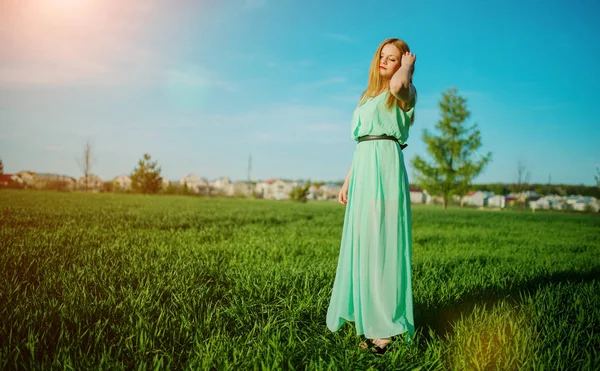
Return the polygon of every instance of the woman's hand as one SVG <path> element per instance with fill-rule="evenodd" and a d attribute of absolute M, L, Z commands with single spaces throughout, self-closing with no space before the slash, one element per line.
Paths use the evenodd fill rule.
<path fill-rule="evenodd" d="M 345 205 L 347 204 L 348 194 L 348 186 L 347 182 L 344 182 L 338 195 L 338 202 Z"/>
<path fill-rule="evenodd" d="M 402 55 L 401 60 L 401 68 L 403 67 L 408 68 L 410 72 L 413 68 L 416 61 L 416 55 L 411 53 L 412 52 L 407 52 Z"/>

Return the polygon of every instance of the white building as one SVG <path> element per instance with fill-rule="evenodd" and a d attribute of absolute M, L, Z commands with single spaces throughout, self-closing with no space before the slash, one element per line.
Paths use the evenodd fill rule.
<path fill-rule="evenodd" d="M 233 183 L 229 177 L 221 177 L 209 183 L 209 185 L 214 193 L 229 196 L 233 196 L 236 192 L 236 188 Z"/>
<path fill-rule="evenodd" d="M 462 204 L 465 205 L 477 206 L 482 207 L 487 205 L 487 201 L 490 197 L 494 195 L 492 192 L 478 191 L 471 191 L 464 196 L 462 200 Z"/>
<path fill-rule="evenodd" d="M 204 178 L 200 178 L 194 174 L 188 174 L 180 179 L 180 186 L 185 186 L 186 184 L 188 189 L 194 192 L 205 192 L 209 187 L 209 182 Z"/>
<path fill-rule="evenodd" d="M 546 195 L 548 196 L 541 197 L 536 200 L 529 202 L 529 205 L 532 210 L 539 209 L 554 209 L 561 210 L 568 209 L 569 204 L 559 195 Z"/>
<path fill-rule="evenodd" d="M 229 193 L 227 194 L 234 196 L 243 196 L 248 197 L 252 196 L 253 192 L 255 188 L 253 184 L 247 181 L 243 181 L 239 180 L 228 186 L 227 189 Z"/>
<path fill-rule="evenodd" d="M 321 200 L 337 200 L 342 187 L 342 186 L 335 183 L 326 183 L 320 187 L 321 195 Z"/>
<path fill-rule="evenodd" d="M 411 187 L 410 190 L 410 197 L 411 203 L 416 204 L 425 204 L 427 200 L 427 196 L 425 192 L 419 188 Z"/>
<path fill-rule="evenodd" d="M 490 196 L 487 200 L 487 205 L 491 207 L 495 207 L 504 208 L 505 206 L 505 197 L 502 195 L 492 195 L 494 196 Z"/>
<path fill-rule="evenodd" d="M 125 174 L 121 174 L 113 179 L 113 183 L 116 188 L 117 186 L 119 190 L 127 190 L 131 189 L 131 185 L 132 181 L 130 177 L 129 176 Z"/>
<path fill-rule="evenodd" d="M 571 206 L 575 210 L 581 211 L 585 211 L 589 208 L 590 209 L 594 212 L 598 212 L 600 209 L 600 205 L 595 197 L 588 197 L 578 196 L 582 198 L 580 199 Z"/>
<path fill-rule="evenodd" d="M 289 194 L 292 190 L 295 185 L 296 187 L 296 182 L 287 182 L 281 179 L 272 178 L 265 181 L 257 183 L 256 187 L 256 191 L 259 197 L 268 199 L 285 200 L 289 199 Z"/>
<path fill-rule="evenodd" d="M 34 186 L 35 184 L 35 172 L 29 171 L 21 171 L 17 173 L 17 174 L 24 184 L 28 186 Z"/>

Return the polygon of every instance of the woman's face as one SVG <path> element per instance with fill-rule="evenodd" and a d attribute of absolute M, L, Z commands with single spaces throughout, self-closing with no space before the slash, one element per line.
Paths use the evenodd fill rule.
<path fill-rule="evenodd" d="M 379 66 L 380 76 L 387 78 L 391 78 L 395 72 L 399 69 L 400 65 L 400 52 L 398 48 L 392 44 L 386 44 L 382 49 L 380 56 L 380 61 Z"/>

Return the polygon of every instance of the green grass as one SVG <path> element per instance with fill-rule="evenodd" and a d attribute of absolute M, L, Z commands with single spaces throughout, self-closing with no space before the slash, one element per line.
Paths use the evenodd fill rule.
<path fill-rule="evenodd" d="M 5 369 L 182 369 L 251 370 L 274 369 L 374 370 L 429 369 L 517 370 L 600 369 L 600 218 L 596 215 L 528 213 L 413 206 L 413 280 L 416 332 L 413 344 L 393 344 L 394 351 L 378 358 L 360 349 L 353 325 L 347 324 L 334 334 L 325 327 L 325 317 L 335 273 L 345 208 L 340 204 L 317 202 L 298 204 L 285 201 L 193 198 L 189 197 L 65 193 L 7 190 L 0 192 L 0 368 Z"/>

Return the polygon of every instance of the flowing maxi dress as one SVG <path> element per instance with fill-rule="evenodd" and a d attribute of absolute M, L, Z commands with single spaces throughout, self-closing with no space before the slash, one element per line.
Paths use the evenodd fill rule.
<path fill-rule="evenodd" d="M 357 143 L 353 156 L 348 186 L 348 194 L 337 268 L 326 319 L 327 327 L 335 332 L 347 321 L 354 321 L 357 335 L 363 335 L 367 338 L 384 338 L 405 333 L 409 335 L 406 340 L 411 343 L 415 331 L 414 324 L 412 284 L 412 250 L 411 209 L 408 177 L 400 144 L 391 140 L 370 140 Z M 370 98 L 355 109 L 352 119 L 351 137 L 357 142 L 359 137 L 365 135 L 390 135 L 396 137 L 403 145 L 407 139 L 417 97 L 407 112 L 396 106 L 391 109 L 384 107 L 390 91 L 386 90 L 378 96 Z"/>

